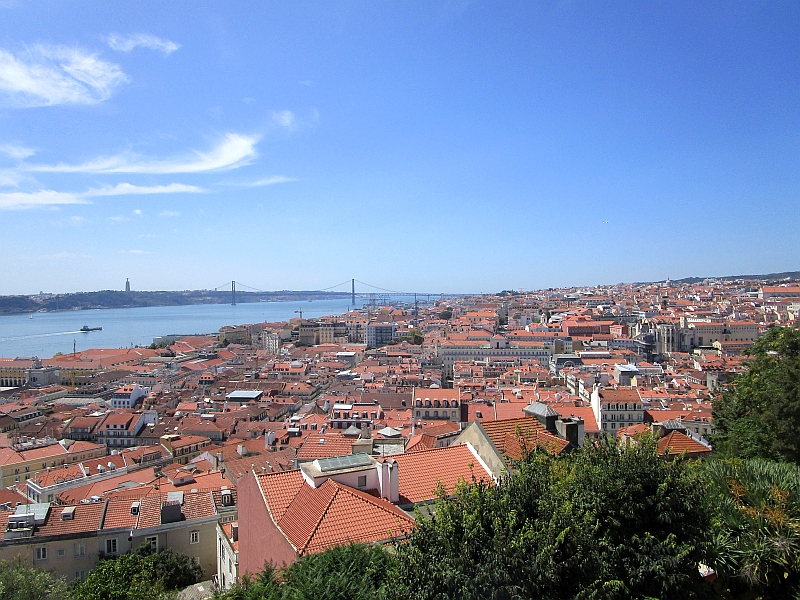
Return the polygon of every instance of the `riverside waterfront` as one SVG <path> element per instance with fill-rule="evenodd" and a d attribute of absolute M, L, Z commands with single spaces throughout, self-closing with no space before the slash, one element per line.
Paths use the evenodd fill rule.
<path fill-rule="evenodd" d="M 72 352 L 74 339 L 78 351 L 90 348 L 114 348 L 150 345 L 155 337 L 171 334 L 217 333 L 221 326 L 263 322 L 287 321 L 300 315 L 294 311 L 302 310 L 304 318 L 308 318 L 345 313 L 350 307 L 348 298 L 327 300 L 231 304 L 213 304 L 115 309 L 100 309 L 0 316 L 0 357 L 31 357 L 49 358 L 59 352 L 66 354 Z M 102 331 L 80 332 L 84 325 L 91 327 L 103 327 Z M 408 297 L 394 297 L 395 300 L 409 301 Z M 359 309 L 364 305 L 363 300 L 357 299 Z"/>

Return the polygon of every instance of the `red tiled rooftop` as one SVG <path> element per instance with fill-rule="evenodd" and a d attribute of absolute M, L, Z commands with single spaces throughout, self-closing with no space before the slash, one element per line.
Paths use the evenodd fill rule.
<path fill-rule="evenodd" d="M 711 452 L 711 449 L 686 435 L 678 431 L 673 431 L 659 441 L 658 446 L 659 453 L 671 456 L 680 454 L 686 451 L 688 454 L 707 453 Z"/>
<path fill-rule="evenodd" d="M 391 457 L 397 462 L 399 469 L 399 490 L 401 503 L 413 503 L 430 500 L 436 497 L 436 490 L 440 483 L 447 493 L 451 493 L 460 480 L 470 482 L 474 476 L 477 480 L 492 481 L 491 473 L 484 468 L 476 456 L 465 443 L 451 446 L 398 455 Z"/>

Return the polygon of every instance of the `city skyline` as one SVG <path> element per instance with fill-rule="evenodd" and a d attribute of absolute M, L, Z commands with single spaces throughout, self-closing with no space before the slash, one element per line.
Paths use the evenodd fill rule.
<path fill-rule="evenodd" d="M 0 4 L 0 213 L 3 229 L 0 295 L 119 289 L 127 276 L 139 290 L 207 289 L 234 278 L 262 289 L 321 289 L 356 275 L 386 289 L 470 292 L 573 286 L 796 270 L 798 180 L 798 5 L 733 3 L 723 6 L 565 3 L 488 5 L 476 3 L 236 5 L 195 4 L 189 8 L 143 3 L 120 5 L 5 1 Z"/>

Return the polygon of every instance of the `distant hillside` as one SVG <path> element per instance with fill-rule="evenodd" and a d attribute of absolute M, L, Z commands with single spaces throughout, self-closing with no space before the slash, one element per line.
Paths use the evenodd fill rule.
<path fill-rule="evenodd" d="M 674 283 L 678 283 L 693 284 L 701 282 L 707 279 L 713 279 L 726 281 L 735 280 L 754 280 L 763 281 L 770 283 L 787 280 L 788 279 L 795 281 L 800 280 L 800 271 L 793 271 L 789 272 L 774 273 L 755 275 L 740 275 L 703 277 L 691 277 L 675 280 L 670 280 Z M 656 283 L 662 283 L 666 280 L 664 280 Z"/>
<path fill-rule="evenodd" d="M 192 291 L 134 291 L 130 292 L 106 290 L 104 291 L 36 296 L 0 296 L 0 314 L 14 314 L 41 311 L 57 311 L 81 309 L 146 307 L 151 306 L 174 306 L 204 304 L 220 304 L 231 303 L 231 291 L 198 290 Z M 350 297 L 347 292 L 290 291 L 260 292 L 244 292 L 236 291 L 236 303 L 248 303 L 268 301 L 300 301 L 346 297 Z"/>

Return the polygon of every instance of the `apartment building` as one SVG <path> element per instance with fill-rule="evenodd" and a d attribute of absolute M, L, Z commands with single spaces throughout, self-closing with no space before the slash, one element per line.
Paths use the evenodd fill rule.
<path fill-rule="evenodd" d="M 591 396 L 591 404 L 598 427 L 603 432 L 616 437 L 617 429 L 632 426 L 643 422 L 644 412 L 642 401 L 636 388 L 602 388 L 596 385 Z"/>
<path fill-rule="evenodd" d="M 203 568 L 204 577 L 212 577 L 217 572 L 216 531 L 218 521 L 235 521 L 237 517 L 236 491 L 227 489 L 188 489 L 160 493 L 149 487 L 142 491 L 133 490 L 96 502 L 82 503 L 72 506 L 52 506 L 48 503 L 18 506 L 14 512 L 0 512 L 0 531 L 4 532 L 0 546 L 0 560 L 21 560 L 26 564 L 47 570 L 70 581 L 81 580 L 96 566 L 101 558 L 118 556 L 145 544 L 157 551 L 168 548 L 187 555 Z"/>
<path fill-rule="evenodd" d="M 368 348 L 377 348 L 387 344 L 393 340 L 393 336 L 398 326 L 394 323 L 369 322 L 366 327 L 366 343 Z"/>

